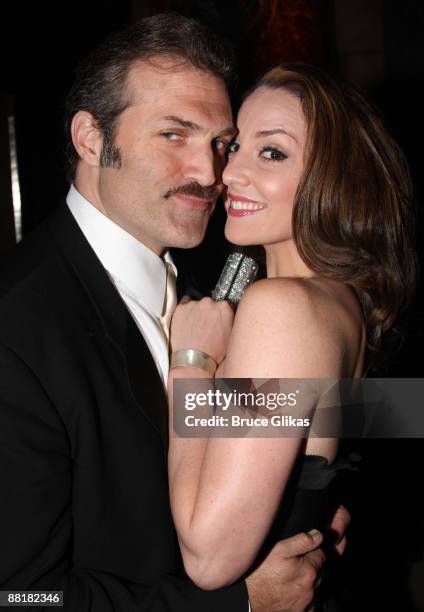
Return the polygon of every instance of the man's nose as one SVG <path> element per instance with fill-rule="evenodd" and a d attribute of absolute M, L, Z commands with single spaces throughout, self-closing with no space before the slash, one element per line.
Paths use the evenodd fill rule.
<path fill-rule="evenodd" d="M 185 177 L 190 181 L 196 182 L 205 187 L 213 185 L 221 182 L 222 164 L 220 168 L 213 151 L 211 147 L 210 149 L 197 150 L 197 152 L 193 152 L 185 167 Z"/>

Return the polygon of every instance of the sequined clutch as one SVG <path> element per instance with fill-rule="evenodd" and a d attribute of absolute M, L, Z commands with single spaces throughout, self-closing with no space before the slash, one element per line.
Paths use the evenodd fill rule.
<path fill-rule="evenodd" d="M 258 273 L 259 267 L 254 259 L 240 252 L 236 252 L 229 255 L 223 270 L 216 286 L 212 294 L 212 298 L 216 301 L 225 300 L 236 306 L 240 300 L 246 288 L 255 280 Z"/>

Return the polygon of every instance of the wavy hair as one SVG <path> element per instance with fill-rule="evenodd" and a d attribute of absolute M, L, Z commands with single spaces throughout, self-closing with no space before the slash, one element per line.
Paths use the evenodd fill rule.
<path fill-rule="evenodd" d="M 343 82 L 337 82 L 316 67 L 303 64 L 283 64 L 266 73 L 254 87 L 281 88 L 291 93 L 300 100 L 307 125 L 305 167 L 296 195 L 293 212 L 293 237 L 301 258 L 308 267 L 323 277 L 340 281 L 352 287 L 360 300 L 366 322 L 369 366 L 374 365 L 385 334 L 392 329 L 398 336 L 397 323 L 414 293 L 417 267 L 414 245 L 415 210 L 413 202 L 411 182 L 407 163 L 399 147 L 385 129 L 377 113 L 353 86 Z"/>

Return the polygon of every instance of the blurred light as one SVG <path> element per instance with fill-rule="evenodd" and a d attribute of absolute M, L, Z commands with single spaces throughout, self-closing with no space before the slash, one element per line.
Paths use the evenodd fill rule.
<path fill-rule="evenodd" d="M 11 177 L 14 220 L 16 242 L 20 241 L 22 237 L 22 221 L 21 198 L 19 179 L 17 154 L 14 115 L 9 115 L 8 120 L 9 139 L 10 151 Z"/>

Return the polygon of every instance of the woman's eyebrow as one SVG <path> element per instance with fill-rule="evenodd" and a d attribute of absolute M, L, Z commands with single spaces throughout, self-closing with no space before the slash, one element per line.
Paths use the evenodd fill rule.
<path fill-rule="evenodd" d="M 264 137 L 271 136 L 275 134 L 281 134 L 289 136 L 291 138 L 297 142 L 298 142 L 297 138 L 292 134 L 286 130 L 282 128 L 274 128 L 276 129 L 267 130 L 263 130 L 256 132 L 255 137 L 258 138 Z"/>

